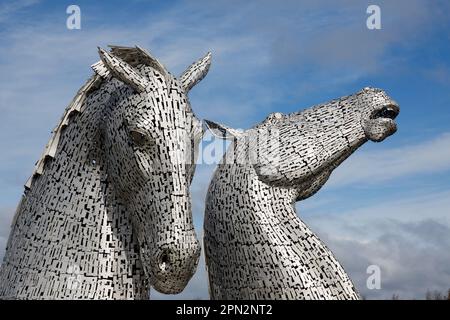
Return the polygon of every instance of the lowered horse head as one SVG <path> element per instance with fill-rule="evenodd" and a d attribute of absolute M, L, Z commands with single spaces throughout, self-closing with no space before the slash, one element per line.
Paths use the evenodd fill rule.
<path fill-rule="evenodd" d="M 177 293 L 183 290 L 195 271 L 199 259 L 200 247 L 193 226 L 189 188 L 194 173 L 197 149 L 203 134 L 202 125 L 192 111 L 187 96 L 190 89 L 205 76 L 209 69 L 211 57 L 210 53 L 193 64 L 176 80 L 161 63 L 142 48 L 113 46 L 110 53 L 99 48 L 100 60 L 92 66 L 95 73 L 80 89 L 68 106 L 27 183 L 14 217 L 4 260 L 0 268 L 0 298 L 45 299 L 147 299 L 149 295 L 149 284 L 162 293 Z"/>
<path fill-rule="evenodd" d="M 367 87 L 359 92 L 291 114 L 272 113 L 260 124 L 244 132 L 239 131 L 210 121 L 205 121 L 213 134 L 222 138 L 236 140 L 238 145 L 234 147 L 235 152 L 226 156 L 226 161 L 252 164 L 260 180 L 271 185 L 298 189 L 298 200 L 302 200 L 316 193 L 328 179 L 332 171 L 365 142 L 370 141 L 379 142 L 396 132 L 397 128 L 394 120 L 400 111 L 398 104 L 387 95 L 383 90 Z"/>
<path fill-rule="evenodd" d="M 141 261 L 145 273 L 156 290 L 165 293 L 177 293 L 183 290 L 195 271 L 200 253 L 200 247 L 193 225 L 189 187 L 194 173 L 197 148 L 203 134 L 201 122 L 195 116 L 190 106 L 187 96 L 188 91 L 205 76 L 209 69 L 211 55 L 209 54 L 192 65 L 176 80 L 157 60 L 149 57 L 149 63 L 132 66 L 113 54 L 123 51 L 127 48 L 114 47 L 111 53 L 98 49 L 102 61 L 93 67 L 100 74 L 108 72 L 115 80 L 127 84 L 111 95 L 110 107 L 105 109 L 103 138 L 106 157 L 107 174 L 119 198 L 127 207 L 138 242 Z"/>

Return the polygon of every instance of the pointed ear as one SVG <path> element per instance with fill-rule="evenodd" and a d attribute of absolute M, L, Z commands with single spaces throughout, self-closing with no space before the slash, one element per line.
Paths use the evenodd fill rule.
<path fill-rule="evenodd" d="M 204 120 L 205 125 L 212 133 L 215 137 L 228 140 L 232 140 L 238 138 L 242 136 L 243 132 L 214 122 L 208 120 Z"/>
<path fill-rule="evenodd" d="M 101 48 L 98 48 L 99 53 L 101 60 L 106 68 L 112 75 L 114 77 L 130 86 L 138 92 L 143 92 L 149 86 L 149 81 L 146 79 L 136 71 L 128 64 L 121 59 L 109 53 Z"/>
<path fill-rule="evenodd" d="M 205 56 L 187 68 L 182 74 L 179 78 L 179 80 L 183 87 L 186 94 L 190 91 L 190 89 L 194 86 L 204 78 L 208 72 L 211 64 L 211 54 L 209 51 Z"/>

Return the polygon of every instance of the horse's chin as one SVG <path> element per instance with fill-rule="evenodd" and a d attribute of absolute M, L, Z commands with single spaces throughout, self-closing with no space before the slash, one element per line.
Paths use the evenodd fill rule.
<path fill-rule="evenodd" d="M 364 121 L 362 125 L 366 138 L 374 142 L 380 142 L 384 140 L 393 134 L 397 131 L 397 125 L 393 119 L 387 118 L 377 118 L 375 119 L 369 119 Z"/>
<path fill-rule="evenodd" d="M 182 292 L 187 285 L 188 281 L 188 280 L 184 281 L 180 281 L 180 278 L 175 281 L 172 280 L 167 278 L 167 279 L 162 280 L 155 277 L 152 277 L 151 282 L 151 286 L 156 290 L 161 293 L 166 294 L 177 294 Z"/>

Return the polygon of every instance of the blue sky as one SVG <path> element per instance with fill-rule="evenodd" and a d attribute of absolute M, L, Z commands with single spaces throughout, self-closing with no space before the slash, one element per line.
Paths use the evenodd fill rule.
<path fill-rule="evenodd" d="M 363 294 L 368 298 L 389 298 L 395 293 L 404 298 L 422 298 L 427 289 L 444 291 L 450 288 L 450 257 L 448 253 L 450 242 L 450 72 L 450 3 L 446 1 L 405 0 L 391 1 L 330 0 L 284 1 L 56 1 L 21 0 L 1 2 L 0 7 L 0 151 L 0 257 L 4 252 L 11 218 L 24 184 L 59 118 L 77 90 L 91 74 L 90 65 L 98 60 L 96 47 L 110 44 L 139 45 L 149 50 L 175 74 L 182 72 L 186 66 L 209 51 L 213 53 L 212 67 L 208 75 L 190 94 L 191 104 L 198 117 L 218 121 L 237 128 L 250 128 L 272 112 L 292 112 L 372 86 L 385 89 L 401 106 L 397 133 L 381 144 L 368 143 L 336 170 L 327 185 L 314 197 L 297 204 L 299 215 L 333 250 Z M 201 235 L 204 196 L 214 166 L 199 165 L 192 187 L 196 228 Z M 207 298 L 205 267 L 201 266 L 183 294 L 174 297 L 154 294 L 155 298 Z M 382 30 L 366 29 L 366 9 L 369 4 L 379 4 L 382 15 Z M 371 264 L 379 264 L 382 274 L 381 290 L 366 289 L 366 267 Z M 68 30 L 66 9 L 72 3 L 81 7 L 82 30 Z"/>

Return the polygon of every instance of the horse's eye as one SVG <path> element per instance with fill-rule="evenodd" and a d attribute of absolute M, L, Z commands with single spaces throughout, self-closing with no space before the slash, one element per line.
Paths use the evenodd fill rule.
<path fill-rule="evenodd" d="M 131 132 L 130 130 L 130 135 L 133 142 L 136 146 L 143 146 L 149 143 L 149 138 L 143 133 L 139 131 L 132 130 Z"/>

